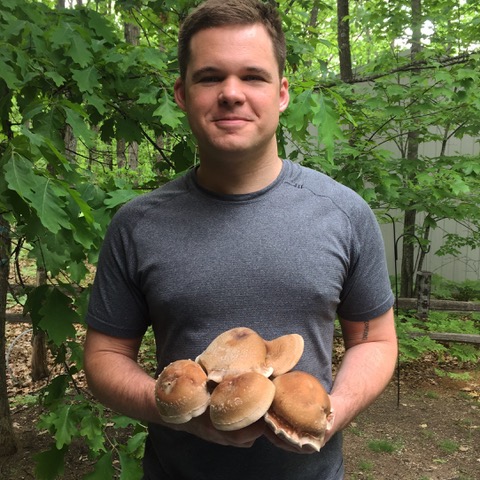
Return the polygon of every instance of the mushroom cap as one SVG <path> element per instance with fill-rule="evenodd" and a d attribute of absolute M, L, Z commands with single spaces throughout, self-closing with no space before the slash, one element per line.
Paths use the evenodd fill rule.
<path fill-rule="evenodd" d="M 212 423 L 217 430 L 227 431 L 238 430 L 252 424 L 264 416 L 271 404 L 275 394 L 275 388 L 273 382 L 264 376 L 256 372 L 246 372 L 235 377 L 231 377 L 221 382 L 213 391 L 211 395 L 210 412 L 210 416 Z"/>
<path fill-rule="evenodd" d="M 288 372 L 299 362 L 304 350 L 304 341 L 302 336 L 298 334 L 287 334 L 289 335 L 284 335 L 270 341 L 265 341 L 267 349 L 266 364 L 274 369 L 272 375 L 275 377 Z"/>
<path fill-rule="evenodd" d="M 266 366 L 265 361 L 267 352 L 267 348 L 264 339 L 254 331 L 245 327 L 238 327 L 226 331 L 215 338 L 206 349 L 195 360 L 206 370 L 209 380 L 219 383 L 226 378 L 236 376 L 243 373 L 251 371 L 257 372 L 267 377 L 271 375 L 273 368 Z"/>
<path fill-rule="evenodd" d="M 292 371 L 277 377 L 273 380 L 275 387 L 275 396 L 271 406 L 265 416 L 266 422 L 276 435 L 293 444 L 300 447 L 308 445 L 318 451 L 322 447 L 325 434 L 333 426 L 333 413 L 331 409 L 329 396 L 322 385 L 314 376 L 302 371 Z"/>
<path fill-rule="evenodd" d="M 165 367 L 157 379 L 155 387 L 155 394 L 157 407 L 161 417 L 167 423 L 179 424 L 188 422 L 192 418 L 198 416 L 205 412 L 210 402 L 210 394 L 207 388 L 207 376 L 202 367 L 192 360 L 178 360 L 171 363 Z"/>

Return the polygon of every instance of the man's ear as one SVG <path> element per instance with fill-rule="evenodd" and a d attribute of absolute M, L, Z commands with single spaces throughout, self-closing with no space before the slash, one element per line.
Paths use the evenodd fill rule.
<path fill-rule="evenodd" d="M 289 86 L 288 81 L 284 76 L 281 81 L 280 90 L 280 97 L 279 110 L 282 114 L 287 108 L 289 104 L 289 89 L 288 91 Z"/>
<path fill-rule="evenodd" d="M 185 111 L 186 109 L 185 88 L 184 81 L 180 77 L 175 81 L 174 88 L 174 98 L 179 108 Z"/>

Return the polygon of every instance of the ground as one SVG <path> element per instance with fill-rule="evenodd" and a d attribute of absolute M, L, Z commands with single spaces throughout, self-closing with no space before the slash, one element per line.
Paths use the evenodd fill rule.
<path fill-rule="evenodd" d="M 459 365 L 450 359 L 441 362 L 435 357 L 426 357 L 421 361 L 402 366 L 382 396 L 353 423 L 345 432 L 344 448 L 346 465 L 346 480 L 364 479 L 369 480 L 397 479 L 408 480 L 480 480 L 480 366 Z M 39 407 L 29 405 L 21 401 L 41 388 L 45 382 L 32 383 L 28 378 L 30 339 L 27 324 L 7 324 L 7 344 L 10 369 L 9 376 L 9 395 L 11 402 L 12 417 L 19 445 L 19 452 L 10 458 L 0 458 L 0 479 L 5 480 L 35 479 L 33 454 L 47 448 L 50 443 L 49 434 L 37 430 L 35 424 L 40 412 Z M 79 444 L 71 447 L 67 456 L 64 479 L 79 480 L 91 470 L 91 463 L 83 446 Z M 79 385 L 84 381 L 79 377 Z"/>

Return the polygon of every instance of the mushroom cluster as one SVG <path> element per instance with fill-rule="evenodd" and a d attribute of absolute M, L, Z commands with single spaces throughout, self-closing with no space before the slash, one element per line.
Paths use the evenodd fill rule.
<path fill-rule="evenodd" d="M 162 419 L 168 423 L 178 424 L 185 423 L 209 410 L 210 418 L 214 427 L 223 431 L 237 430 L 248 426 L 262 418 L 277 436 L 294 445 L 301 447 L 308 445 L 317 451 L 322 447 L 325 433 L 332 427 L 333 416 L 328 395 L 319 381 L 313 376 L 305 372 L 292 370 L 299 361 L 304 349 L 304 339 L 298 334 L 284 335 L 269 341 L 264 339 L 252 329 L 238 326 L 221 334 L 194 360 L 178 360 L 166 366 L 157 379 L 155 389 L 156 404 Z"/>

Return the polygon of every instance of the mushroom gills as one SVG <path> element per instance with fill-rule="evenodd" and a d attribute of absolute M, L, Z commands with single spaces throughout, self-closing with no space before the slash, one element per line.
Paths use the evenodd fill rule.
<path fill-rule="evenodd" d="M 329 396 L 322 385 L 314 376 L 302 371 L 292 371 L 277 377 L 273 380 L 276 389 L 274 399 L 268 411 L 264 417 L 266 423 L 278 436 L 294 445 L 301 447 L 308 445 L 318 452 L 322 447 L 326 431 L 330 430 L 333 425 L 334 415 L 331 408 Z"/>

